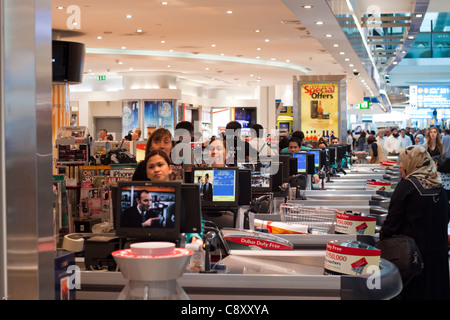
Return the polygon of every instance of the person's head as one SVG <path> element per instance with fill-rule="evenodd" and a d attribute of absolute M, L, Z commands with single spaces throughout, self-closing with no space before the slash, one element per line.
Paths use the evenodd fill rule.
<path fill-rule="evenodd" d="M 324 143 L 320 143 L 319 145 L 318 143 L 318 148 L 327 148 L 327 145 Z"/>
<path fill-rule="evenodd" d="M 225 166 L 226 162 L 227 155 L 226 146 L 226 139 L 224 139 L 213 137 L 215 138 L 212 138 L 208 146 L 208 161 L 211 166 L 216 167 L 221 167 Z"/>
<path fill-rule="evenodd" d="M 347 129 L 347 135 L 351 135 L 352 133 L 353 132 L 349 129 L 348 131 Z"/>
<path fill-rule="evenodd" d="M 289 140 L 289 142 L 288 146 L 289 152 L 294 153 L 299 152 L 301 149 L 301 142 L 297 138 L 293 137 Z"/>
<path fill-rule="evenodd" d="M 291 135 L 291 137 L 295 137 L 296 138 L 302 142 L 304 140 L 305 136 L 303 132 L 299 130 L 294 131 Z"/>
<path fill-rule="evenodd" d="M 92 192 L 94 198 L 98 198 L 99 196 L 99 190 L 98 189 L 94 189 Z"/>
<path fill-rule="evenodd" d="M 159 128 L 152 133 L 148 139 L 146 146 L 146 156 L 150 151 L 155 150 L 163 150 L 170 158 L 173 145 L 172 142 L 172 135 L 170 131 L 164 128 Z"/>
<path fill-rule="evenodd" d="M 406 130 L 405 129 L 401 129 L 400 131 L 400 135 L 403 139 L 404 138 L 406 134 Z"/>
<path fill-rule="evenodd" d="M 163 151 L 158 149 L 156 150 L 150 151 L 145 160 L 146 168 L 146 172 L 147 178 L 153 181 L 170 181 L 172 172 L 172 163 L 168 155 Z"/>
<path fill-rule="evenodd" d="M 99 136 L 101 140 L 106 140 L 107 134 L 107 130 L 105 129 L 101 129 L 99 132 Z"/>
<path fill-rule="evenodd" d="M 339 145 L 339 138 L 335 137 L 334 136 L 331 140 L 331 145 Z"/>
<path fill-rule="evenodd" d="M 436 127 L 432 127 L 428 130 L 427 134 L 427 138 L 426 136 L 427 141 L 438 141 L 438 140 L 440 137 L 440 135 L 437 128 Z"/>
<path fill-rule="evenodd" d="M 391 131 L 391 133 L 394 138 L 398 138 L 399 134 L 397 128 L 393 128 Z"/>
<path fill-rule="evenodd" d="M 419 144 L 421 143 L 421 139 L 422 135 L 421 134 L 417 134 L 414 139 L 415 140 L 415 144 Z"/>
<path fill-rule="evenodd" d="M 251 126 L 251 133 L 252 136 L 258 138 L 262 137 L 264 130 L 263 126 L 259 124 L 255 124 Z"/>
<path fill-rule="evenodd" d="M 150 209 L 151 202 L 151 198 L 150 194 L 147 190 L 143 190 L 139 192 L 136 199 L 137 207 L 142 211 L 146 211 L 149 209 Z"/>
<path fill-rule="evenodd" d="M 141 136 L 141 129 L 138 127 L 134 128 L 131 132 L 131 140 L 133 141 L 138 140 Z"/>
<path fill-rule="evenodd" d="M 112 134 L 108 134 L 106 138 L 107 138 L 108 141 L 113 141 L 114 139 Z"/>
<path fill-rule="evenodd" d="M 207 172 L 205 175 L 205 183 L 208 183 L 209 181 L 209 175 Z"/>
<path fill-rule="evenodd" d="M 400 150 L 399 155 L 401 162 L 399 165 L 401 172 L 403 178 L 407 178 L 410 176 L 420 176 L 433 179 L 438 178 L 437 168 L 435 163 L 428 152 L 425 148 L 421 146 L 413 145 Z"/>
<path fill-rule="evenodd" d="M 376 143 L 376 137 L 373 135 L 369 135 L 368 139 L 367 137 L 367 142 L 369 145 L 374 143 L 375 141 Z"/>
<path fill-rule="evenodd" d="M 375 142 L 371 144 L 371 152 L 370 154 L 374 161 L 378 156 L 378 144 Z"/>
<path fill-rule="evenodd" d="M 194 128 L 193 124 L 189 121 L 180 121 L 182 122 L 178 122 L 175 128 L 175 137 L 180 141 L 186 142 L 190 142 L 191 140 L 194 135 Z"/>

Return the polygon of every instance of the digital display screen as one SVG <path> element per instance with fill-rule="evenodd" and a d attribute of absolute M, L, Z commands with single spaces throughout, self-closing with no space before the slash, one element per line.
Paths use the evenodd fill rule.
<path fill-rule="evenodd" d="M 118 186 L 115 210 L 116 234 L 122 237 L 143 239 L 151 241 L 154 240 L 176 240 L 180 232 L 180 226 L 181 216 L 180 212 L 181 194 L 181 184 L 174 182 L 154 182 L 132 181 L 119 181 Z"/>
<path fill-rule="evenodd" d="M 308 150 L 307 152 L 311 154 L 314 154 L 314 163 L 316 168 L 319 168 L 320 160 L 320 150 Z"/>
<path fill-rule="evenodd" d="M 297 159 L 297 173 L 307 173 L 307 153 L 293 153 L 293 157 L 296 157 Z"/>
<path fill-rule="evenodd" d="M 410 86 L 409 97 L 410 107 L 414 109 L 425 109 L 450 108 L 450 85 L 416 85 Z"/>
<path fill-rule="evenodd" d="M 265 189 L 270 190 L 271 186 L 271 162 L 260 162 L 256 163 L 246 163 L 238 164 L 238 167 L 252 170 L 251 171 L 251 183 L 252 189 L 258 190 L 261 189 Z"/>
<path fill-rule="evenodd" d="M 213 205 L 216 204 L 233 204 L 237 202 L 237 168 L 232 169 L 222 168 L 203 168 L 199 169 L 194 169 L 193 182 L 200 185 L 200 191 L 202 202 L 202 206 L 207 206 L 208 203 Z"/>

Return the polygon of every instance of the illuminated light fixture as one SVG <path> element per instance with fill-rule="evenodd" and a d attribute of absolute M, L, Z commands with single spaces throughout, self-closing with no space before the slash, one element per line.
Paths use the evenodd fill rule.
<path fill-rule="evenodd" d="M 268 39 L 263 40 L 266 42 L 267 42 L 271 41 Z"/>
<path fill-rule="evenodd" d="M 288 59 L 286 59 L 286 62 L 289 63 L 291 61 Z"/>
<path fill-rule="evenodd" d="M 257 51 L 260 51 L 261 49 L 262 48 L 257 48 Z"/>
<path fill-rule="evenodd" d="M 256 56 L 256 59 L 260 59 L 260 56 Z"/>
<path fill-rule="evenodd" d="M 128 69 L 131 71 L 135 70 L 131 67 Z"/>
<path fill-rule="evenodd" d="M 357 72 L 357 69 L 354 69 L 351 71 L 356 72 Z"/>
<path fill-rule="evenodd" d="M 396 61 L 394 61 L 393 64 L 396 65 L 399 63 Z"/>
<path fill-rule="evenodd" d="M 401 51 L 402 54 L 406 54 L 407 52 L 408 51 L 405 50 Z"/>
<path fill-rule="evenodd" d="M 58 6 L 57 9 L 59 10 L 63 10 L 65 8 L 61 6 Z"/>
<path fill-rule="evenodd" d="M 423 17 L 423 14 L 416 14 L 415 17 L 419 18 Z"/>
<path fill-rule="evenodd" d="M 340 52 L 340 55 L 344 55 L 346 53 L 344 52 Z"/>
<path fill-rule="evenodd" d="M 408 36 L 408 39 L 412 40 L 416 38 L 413 36 Z"/>
<path fill-rule="evenodd" d="M 128 14 L 127 13 L 126 18 L 131 19 L 132 17 L 132 15 Z"/>
<path fill-rule="evenodd" d="M 164 44 L 165 42 L 165 40 L 161 40 L 161 44 Z"/>
<path fill-rule="evenodd" d="M 124 46 L 122 46 L 121 49 L 125 50 L 127 48 Z"/>
<path fill-rule="evenodd" d="M 346 61 L 350 61 L 350 59 L 348 58 L 343 59 Z"/>
<path fill-rule="evenodd" d="M 173 49 L 170 49 L 169 52 L 173 52 Z"/>
<path fill-rule="evenodd" d="M 275 61 L 277 59 L 275 58 L 271 58 L 272 61 Z"/>
<path fill-rule="evenodd" d="M 261 32 L 261 30 L 259 29 L 255 29 L 256 34 L 257 33 Z"/>
<path fill-rule="evenodd" d="M 326 34 L 325 37 L 330 38 L 334 36 L 331 34 Z"/>
<path fill-rule="evenodd" d="M 311 5 L 303 5 L 305 6 L 301 6 L 305 9 L 310 9 L 314 7 Z"/>
<path fill-rule="evenodd" d="M 171 68 L 171 65 L 167 65 L 167 68 Z"/>
<path fill-rule="evenodd" d="M 234 13 L 233 12 L 232 10 L 229 10 L 225 13 L 230 14 Z"/>
<path fill-rule="evenodd" d="M 206 67 L 205 70 L 209 70 L 209 67 Z"/>
<path fill-rule="evenodd" d="M 216 45 L 215 44 L 211 44 L 211 47 L 216 47 Z"/>
<path fill-rule="evenodd" d="M 354 65 L 353 64 L 349 64 L 349 67 L 353 67 Z"/>
<path fill-rule="evenodd" d="M 333 47 L 339 47 L 339 44 L 333 44 Z"/>
<path fill-rule="evenodd" d="M 322 25 L 325 23 L 322 21 L 318 21 L 317 20 L 316 25 Z"/>
<path fill-rule="evenodd" d="M 100 40 L 103 38 L 101 36 L 97 36 L 97 39 Z"/>
<path fill-rule="evenodd" d="M 226 54 L 222 53 L 219 55 L 223 56 Z"/>
<path fill-rule="evenodd" d="M 254 77 L 254 75 L 252 74 L 250 74 L 250 77 Z"/>
<path fill-rule="evenodd" d="M 135 32 L 142 33 L 144 31 L 141 29 L 139 29 Z"/>

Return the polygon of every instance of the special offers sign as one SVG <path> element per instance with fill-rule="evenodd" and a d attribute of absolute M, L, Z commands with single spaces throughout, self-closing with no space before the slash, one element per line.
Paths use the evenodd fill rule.
<path fill-rule="evenodd" d="M 301 119 L 301 129 L 305 134 L 315 130 L 318 136 L 327 135 L 331 135 L 332 130 L 337 137 L 339 133 L 339 87 L 337 83 L 302 83 L 300 87 Z"/>

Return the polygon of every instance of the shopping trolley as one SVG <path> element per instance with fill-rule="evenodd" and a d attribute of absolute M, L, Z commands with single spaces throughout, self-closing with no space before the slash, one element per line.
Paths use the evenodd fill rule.
<path fill-rule="evenodd" d="M 336 218 L 336 209 L 321 207 L 305 207 L 300 204 L 284 203 L 280 205 L 281 221 L 288 224 L 300 224 L 308 226 L 308 233 L 334 233 L 334 229 Z"/>

